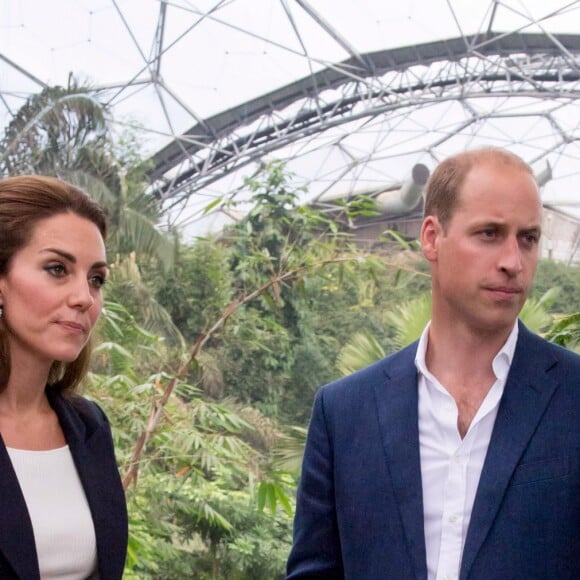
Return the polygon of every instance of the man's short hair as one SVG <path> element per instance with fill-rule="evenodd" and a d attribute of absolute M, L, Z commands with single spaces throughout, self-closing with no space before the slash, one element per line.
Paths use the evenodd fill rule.
<path fill-rule="evenodd" d="M 467 151 L 461 152 L 446 159 L 438 165 L 427 183 L 425 201 L 424 216 L 436 216 L 444 229 L 450 221 L 459 203 L 459 192 L 469 172 L 475 165 L 488 164 L 496 166 L 506 166 L 520 169 L 534 177 L 531 167 L 517 155 L 501 148 L 486 147 Z"/>

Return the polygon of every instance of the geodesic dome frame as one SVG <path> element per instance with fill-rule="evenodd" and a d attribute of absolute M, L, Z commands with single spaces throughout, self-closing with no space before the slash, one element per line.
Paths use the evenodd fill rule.
<path fill-rule="evenodd" d="M 338 126 L 381 117 L 385 120 L 405 109 L 408 116 L 419 108 L 448 101 L 458 102 L 465 113 L 464 119 L 457 122 L 456 134 L 486 119 L 506 117 L 505 99 L 525 98 L 529 101 L 520 112 L 511 109 L 510 117 L 543 117 L 554 129 L 556 138 L 545 151 L 539 151 L 529 162 L 534 163 L 578 138 L 573 128 L 564 126 L 557 114 L 563 105 L 580 98 L 580 72 L 576 63 L 580 57 L 580 35 L 513 34 L 464 37 L 357 56 L 246 103 L 202 121 L 153 156 L 154 166 L 150 173 L 156 190 L 163 199 L 172 199 L 190 195 L 230 171 L 293 143 Z M 422 149 L 437 160 L 437 147 L 454 137 L 452 132 L 442 136 L 436 134 Z M 494 101 L 492 108 L 477 107 L 478 100 Z M 340 137 L 333 146 L 340 147 Z"/>
<path fill-rule="evenodd" d="M 348 196 L 361 190 L 380 189 L 403 181 L 418 162 L 432 168 L 442 157 L 466 147 L 488 144 L 509 147 L 542 172 L 549 162 L 552 178 L 542 190 L 547 203 L 558 203 L 571 212 L 578 211 L 577 179 L 579 35 L 562 33 L 580 26 L 580 1 L 562 2 L 548 6 L 535 0 L 476 0 L 469 4 L 444 0 L 395 4 L 366 0 L 338 4 L 329 0 L 280 0 L 259 6 L 252 0 L 201 0 L 198 6 L 187 0 L 57 0 L 40 4 L 30 0 L 6 1 L 7 25 L 0 17 L 0 113 L 5 121 L 29 95 L 50 84 L 62 84 L 69 72 L 90 78 L 94 95 L 110 107 L 114 126 L 135 131 L 151 156 L 151 191 L 162 198 L 175 226 L 207 221 L 207 206 L 219 213 L 221 199 L 243 198 L 243 178 L 258 170 L 263 163 L 275 157 L 285 162 L 296 184 L 307 189 L 307 201 L 332 193 Z M 473 27 L 470 15 L 477 12 L 481 19 Z M 217 98 L 201 98 L 210 87 Z M 407 40 L 419 30 L 422 42 Z"/>

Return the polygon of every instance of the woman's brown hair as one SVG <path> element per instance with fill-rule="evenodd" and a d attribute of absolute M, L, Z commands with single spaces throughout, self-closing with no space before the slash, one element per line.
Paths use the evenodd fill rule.
<path fill-rule="evenodd" d="M 0 179 L 0 278 L 9 272 L 13 256 L 30 242 L 35 227 L 39 221 L 61 214 L 72 213 L 88 220 L 96 225 L 105 240 L 107 232 L 107 219 L 104 210 L 82 190 L 62 180 L 51 177 L 28 175 Z M 48 387 L 59 392 L 72 392 L 79 384 L 86 374 L 91 354 L 91 345 L 89 341 L 75 360 L 69 363 L 55 361 L 51 367 L 48 379 Z M 7 332 L 4 324 L 0 319 L 0 392 L 7 385 L 11 369 Z"/>

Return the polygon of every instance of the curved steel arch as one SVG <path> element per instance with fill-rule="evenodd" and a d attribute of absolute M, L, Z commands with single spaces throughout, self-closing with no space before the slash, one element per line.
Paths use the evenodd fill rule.
<path fill-rule="evenodd" d="M 523 96 L 545 99 L 578 99 L 580 95 L 580 35 L 555 35 L 520 33 L 462 37 L 354 56 L 291 84 L 201 121 L 152 157 L 154 167 L 149 174 L 154 192 L 173 205 L 232 171 L 292 142 L 354 120 L 383 114 L 405 107 L 419 106 L 444 99 L 463 100 L 496 95 Z"/>

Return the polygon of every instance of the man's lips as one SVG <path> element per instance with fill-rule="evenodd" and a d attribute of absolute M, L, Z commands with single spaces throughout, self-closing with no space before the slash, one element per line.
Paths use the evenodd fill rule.
<path fill-rule="evenodd" d="M 503 298 L 508 299 L 520 295 L 524 290 L 520 287 L 498 286 L 488 286 L 483 288 L 495 296 L 499 298 Z"/>

